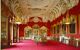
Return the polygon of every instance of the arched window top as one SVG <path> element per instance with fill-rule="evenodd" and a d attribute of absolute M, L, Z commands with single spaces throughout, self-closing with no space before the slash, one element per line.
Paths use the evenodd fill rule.
<path fill-rule="evenodd" d="M 40 27 L 38 26 L 40 25 L 37 24 L 33 25 L 33 27 L 34 29 L 38 29 Z"/>
<path fill-rule="evenodd" d="M 23 29 L 28 30 L 33 29 L 29 26 L 28 26 Z"/>
<path fill-rule="evenodd" d="M 47 27 L 43 26 L 39 29 L 46 30 L 47 30 Z"/>

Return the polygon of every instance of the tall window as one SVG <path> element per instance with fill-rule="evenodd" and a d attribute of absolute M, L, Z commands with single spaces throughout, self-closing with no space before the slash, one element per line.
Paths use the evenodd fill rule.
<path fill-rule="evenodd" d="M 56 27 L 54 27 L 54 34 L 56 34 Z"/>
<path fill-rule="evenodd" d="M 66 34 L 66 24 L 63 24 L 62 27 L 63 34 Z"/>
<path fill-rule="evenodd" d="M 75 33 L 75 23 L 71 23 L 69 26 L 70 30 L 69 29 L 70 33 Z"/>
<path fill-rule="evenodd" d="M 69 30 L 70 33 L 75 33 L 75 28 L 76 20 L 75 16 L 71 15 L 70 19 Z"/>
<path fill-rule="evenodd" d="M 59 25 L 57 25 L 57 33 L 59 33 Z"/>

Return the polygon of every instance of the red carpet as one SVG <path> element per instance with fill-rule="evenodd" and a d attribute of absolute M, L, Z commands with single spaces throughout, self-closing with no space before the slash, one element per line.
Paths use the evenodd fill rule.
<path fill-rule="evenodd" d="M 30 40 L 24 40 L 20 41 L 20 43 L 14 43 L 13 46 L 9 47 L 11 48 L 6 48 L 2 50 L 80 50 L 80 46 L 79 48 L 71 46 L 66 45 L 53 41 L 49 41 L 45 43 L 35 43 L 34 41 Z"/>

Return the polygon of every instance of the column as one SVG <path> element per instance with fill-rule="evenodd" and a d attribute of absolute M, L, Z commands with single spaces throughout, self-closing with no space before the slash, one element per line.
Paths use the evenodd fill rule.
<path fill-rule="evenodd" d="M 79 35 L 80 33 L 80 15 L 77 17 L 79 17 L 78 21 L 79 19 Z"/>
<path fill-rule="evenodd" d="M 10 34 L 11 38 L 10 42 L 13 43 L 13 24 L 11 22 L 10 27 Z"/>
<path fill-rule="evenodd" d="M 61 37 L 62 31 L 62 22 L 60 22 L 60 31 L 59 42 L 63 41 L 62 40 L 62 35 Z"/>
<path fill-rule="evenodd" d="M 10 33 L 10 21 L 9 23 L 10 18 L 8 18 L 7 23 L 7 27 L 8 31 L 7 29 L 8 37 L 8 46 L 10 46 L 10 42 L 11 38 Z"/>
<path fill-rule="evenodd" d="M 77 37 L 80 33 L 79 28 L 80 30 L 80 24 L 79 26 L 80 22 L 80 19 L 79 21 L 80 17 L 78 15 L 76 18 L 76 24 L 77 30 L 76 28 L 77 32 Z M 76 40 L 76 47 L 80 46 L 79 45 L 79 38 L 74 39 Z"/>
<path fill-rule="evenodd" d="M 17 30 L 17 42 L 19 42 L 19 25 L 17 25 L 18 29 Z"/>
<path fill-rule="evenodd" d="M 77 33 L 79 36 L 79 17 L 77 15 L 76 20 L 76 21 L 77 27 L 76 25 L 77 29 Z"/>

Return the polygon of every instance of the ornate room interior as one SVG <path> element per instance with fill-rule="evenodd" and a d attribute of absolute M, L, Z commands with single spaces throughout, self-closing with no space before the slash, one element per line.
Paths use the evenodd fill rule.
<path fill-rule="evenodd" d="M 62 50 L 60 49 L 67 50 L 80 50 L 80 0 L 1 0 L 1 49 L 6 50 L 24 50 L 22 49 L 27 50 L 25 49 L 30 50 Z"/>

